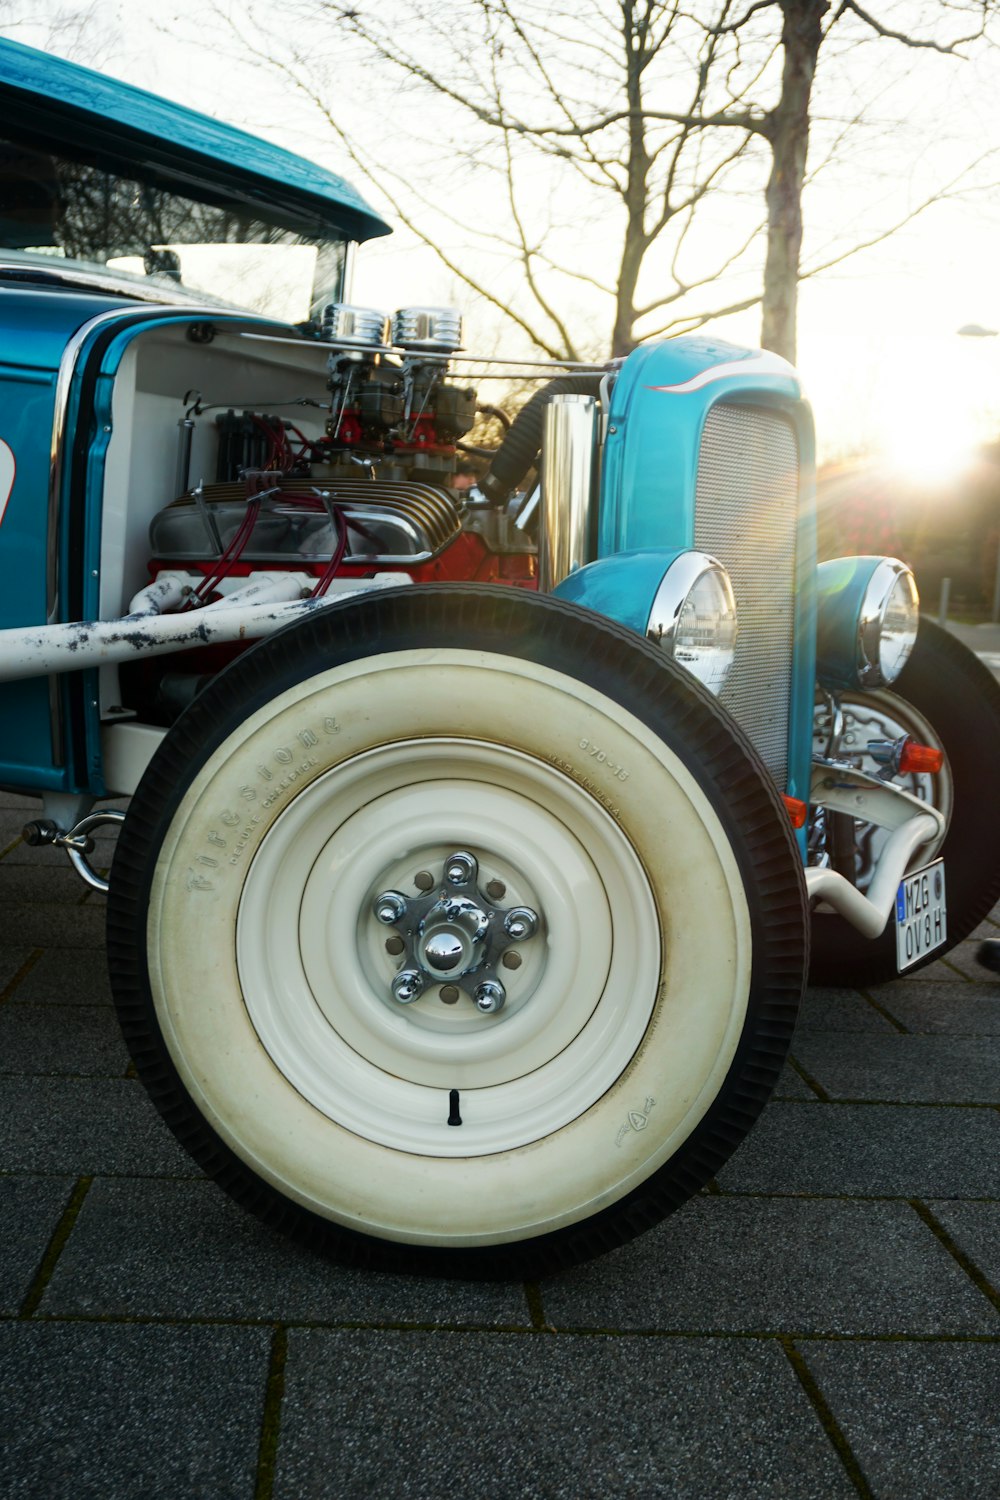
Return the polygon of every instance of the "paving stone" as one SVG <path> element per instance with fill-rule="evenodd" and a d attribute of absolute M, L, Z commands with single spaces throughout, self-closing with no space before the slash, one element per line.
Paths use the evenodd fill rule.
<path fill-rule="evenodd" d="M 25 820 L 25 813 L 11 809 L 0 810 L 0 853 L 6 851 L 11 844 L 20 839 Z"/>
<path fill-rule="evenodd" d="M 817 1097 L 815 1093 L 790 1064 L 786 1063 L 782 1070 L 773 1095 L 774 1099 L 786 1099 L 811 1100 Z"/>
<path fill-rule="evenodd" d="M 894 1033 L 896 1029 L 885 1017 L 856 990 L 844 988 L 816 988 L 808 988 L 805 994 L 797 1023 L 797 1032 L 814 1030 L 853 1033 Z"/>
<path fill-rule="evenodd" d="M 37 868 L 48 867 L 66 870 L 72 870 L 65 850 L 51 846 L 31 846 L 20 840 L 7 848 L 0 837 L 0 847 L 3 868 L 18 867 Z M 0 813 L 0 832 L 2 832 L 4 814 Z M 76 877 L 80 890 L 85 889 L 78 876 Z M 14 832 L 20 834 L 20 827 Z"/>
<path fill-rule="evenodd" d="M 39 809 L 40 804 L 39 799 L 0 789 L 0 809 L 8 810 L 13 809 L 29 812 Z"/>
<path fill-rule="evenodd" d="M 556 1326 L 704 1331 L 878 1333 L 1000 1333 L 1000 1317 L 908 1204 L 812 1200 L 713 1197 L 698 1198 L 649 1234 L 597 1262 L 541 1283 L 545 1321 Z"/>
<path fill-rule="evenodd" d="M 504 1500 L 531 1496 L 554 1500 L 611 1495 L 697 1500 L 725 1497 L 819 1500 L 855 1494 L 779 1346 L 757 1341 L 519 1337 L 502 1334 L 291 1331 L 274 1500 L 343 1500 L 377 1495 L 380 1500 L 437 1500 L 446 1495 L 478 1495 Z"/>
<path fill-rule="evenodd" d="M 399 1276 L 377 1276 L 340 1268 L 270 1231 L 208 1182 L 131 1181 L 103 1179 L 93 1183 L 43 1301 L 42 1312 L 58 1314 L 190 1317 L 213 1319 L 233 1317 L 332 1323 L 350 1321 L 528 1325 L 530 1319 L 522 1285 L 446 1282 Z"/>
<path fill-rule="evenodd" d="M 970 935 L 970 939 L 976 940 L 993 939 L 1000 939 L 1000 920 L 994 920 L 986 917 Z"/>
<path fill-rule="evenodd" d="M 1000 1197 L 1000 1114 L 997 1110 L 869 1105 L 776 1103 L 770 1104 L 738 1151 L 717 1176 L 722 1191 L 788 1194 L 844 1194 L 913 1197 Z"/>
<path fill-rule="evenodd" d="M 896 1035 L 884 1037 L 847 1037 L 804 1033 L 794 1040 L 794 1054 L 808 1074 L 817 1080 L 832 1098 L 932 1103 L 1000 1103 L 1000 1039 Z"/>
<path fill-rule="evenodd" d="M 57 1178 L 0 1177 L 0 1314 L 13 1315 L 17 1313 L 38 1271 L 41 1260 L 69 1199 L 73 1183 L 70 1177 Z"/>
<path fill-rule="evenodd" d="M 200 1177 L 202 1173 L 169 1132 L 138 1081 L 120 1079 L 7 1078 L 0 1081 L 0 1170 L 80 1175 L 119 1174 Z"/>
<path fill-rule="evenodd" d="M 5 903 L 0 909 L 0 945 L 39 946 L 58 948 L 103 947 L 105 942 L 105 914 L 102 908 L 85 905 L 33 904 Z"/>
<path fill-rule="evenodd" d="M 929 1201 L 928 1206 L 957 1245 L 979 1269 L 991 1284 L 994 1290 L 1000 1293 L 1000 1203 L 977 1203 L 946 1201 Z"/>
<path fill-rule="evenodd" d="M 942 959 L 937 959 L 916 971 L 913 976 L 921 979 L 962 984 L 970 982 L 967 976 L 951 965 L 951 951 Z M 907 978 L 905 974 L 894 982 L 900 983 L 907 983 Z"/>
<path fill-rule="evenodd" d="M 34 950 L 27 948 L 2 948 L 0 952 L 0 993 L 4 990 L 12 981 L 31 955 Z"/>
<path fill-rule="evenodd" d="M 113 1011 L 106 1007 L 72 1006 L 32 1006 L 8 1004 L 0 1009 L 0 1075 L 61 1075 L 123 1077 L 129 1064 L 129 1057 Z"/>
<path fill-rule="evenodd" d="M 997 1344 L 896 1343 L 832 1343 L 799 1346 L 874 1492 L 883 1500 L 992 1500 L 1000 1493 L 1000 1355 Z"/>
<path fill-rule="evenodd" d="M 3 904 L 22 903 L 52 903 L 78 905 L 86 892 L 86 886 L 63 857 L 62 864 L 54 867 L 46 864 L 34 865 L 12 865 L 6 860 L 0 861 L 0 900 Z"/>
<path fill-rule="evenodd" d="M 1000 1035 L 1000 977 L 993 983 L 959 986 L 945 983 L 915 981 L 872 989 L 872 995 L 891 1012 L 908 1031 L 919 1034 L 958 1034 L 991 1036 Z"/>
<path fill-rule="evenodd" d="M 111 1005 L 112 1001 L 108 977 L 107 960 L 104 949 L 66 949 L 45 951 L 12 993 L 9 1003 L 35 1005 Z"/>
<path fill-rule="evenodd" d="M 252 1500 L 269 1359 L 270 1334 L 263 1329 L 92 1325 L 41 1325 L 23 1323 L 0 1326 L 0 1360 L 3 1370 L 0 1425 L 0 1468 L 4 1473 L 4 1500 L 111 1500 L 141 1496 L 143 1500 Z"/>
<path fill-rule="evenodd" d="M 989 982 L 993 976 L 977 962 L 977 954 L 981 943 L 977 940 L 967 940 L 958 944 L 947 954 L 947 960 L 950 965 L 972 980 Z M 995 930 L 988 935 L 995 938 L 1000 937 L 1000 931 Z"/>

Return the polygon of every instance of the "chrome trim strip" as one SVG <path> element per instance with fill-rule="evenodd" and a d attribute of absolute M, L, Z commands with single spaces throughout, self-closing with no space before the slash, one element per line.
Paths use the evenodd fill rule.
<path fill-rule="evenodd" d="M 514 360 L 467 354 L 455 353 L 448 356 L 450 362 L 477 363 L 513 369 L 573 370 L 589 373 L 602 374 L 620 367 L 621 360 L 598 364 L 586 362 L 550 360 L 546 361 L 525 360 Z M 306 337 L 299 339 L 249 333 L 243 333 L 241 337 L 262 341 L 318 348 L 349 349 L 354 347 Z M 407 351 L 390 345 L 372 346 L 372 352 L 404 355 Z"/>
<path fill-rule="evenodd" d="M 175 306 L 177 302 L 177 291 L 125 277 L 82 270 L 68 269 L 65 261 L 55 256 L 45 258 L 44 264 L 39 260 L 7 260 L 0 258 L 0 272 L 9 271 L 16 273 L 16 284 L 36 291 L 45 289 L 45 285 L 56 281 L 59 285 L 96 290 L 108 294 L 118 294 L 131 297 L 140 304 Z M 209 294 L 199 294 L 195 289 L 184 288 L 187 295 L 204 295 L 205 301 L 198 309 L 203 313 L 212 310 L 249 313 L 249 310 L 213 297 Z M 38 272 L 38 282 L 31 281 L 31 272 Z"/>
<path fill-rule="evenodd" d="M 358 242 L 353 240 L 345 241 L 341 275 L 340 300 L 345 303 L 350 302 L 352 293 L 358 248 Z"/>

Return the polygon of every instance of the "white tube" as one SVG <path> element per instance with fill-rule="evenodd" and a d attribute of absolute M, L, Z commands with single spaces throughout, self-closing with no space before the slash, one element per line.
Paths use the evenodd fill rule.
<path fill-rule="evenodd" d="M 808 895 L 831 906 L 864 936 L 872 939 L 881 935 L 894 907 L 897 890 L 913 854 L 920 845 L 935 838 L 938 832 L 938 820 L 927 813 L 915 815 L 893 831 L 882 850 L 868 896 L 864 895 L 842 875 L 830 869 L 811 867 L 805 870 Z"/>
<path fill-rule="evenodd" d="M 137 593 L 129 604 L 128 615 L 132 617 L 139 616 L 145 617 L 160 614 L 177 607 L 183 599 L 185 588 L 189 587 L 190 581 L 187 574 L 175 572 L 161 572 L 155 580 Z"/>
<path fill-rule="evenodd" d="M 280 572 L 252 574 L 249 583 L 204 607 L 212 611 L 250 604 L 279 603 L 296 601 L 303 599 L 303 576 L 295 572 Z M 316 580 L 312 578 L 311 583 L 315 585 Z"/>
<path fill-rule="evenodd" d="M 88 668 L 217 643 L 259 639 L 344 599 L 376 590 L 400 586 L 405 580 L 388 574 L 378 578 L 362 580 L 352 587 L 343 582 L 337 592 L 322 597 L 283 603 L 238 605 L 227 609 L 201 609 L 179 614 L 128 617 L 112 620 L 38 626 L 0 631 L 0 683 Z"/>

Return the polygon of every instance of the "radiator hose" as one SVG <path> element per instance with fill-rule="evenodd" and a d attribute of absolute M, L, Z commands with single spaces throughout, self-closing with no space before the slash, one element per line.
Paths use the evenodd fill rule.
<path fill-rule="evenodd" d="M 480 482 L 480 489 L 490 502 L 496 505 L 505 505 L 541 452 L 545 407 L 554 396 L 562 394 L 586 394 L 599 395 L 603 375 L 596 374 L 558 376 L 533 395 L 516 417 L 495 455 L 489 469 Z"/>

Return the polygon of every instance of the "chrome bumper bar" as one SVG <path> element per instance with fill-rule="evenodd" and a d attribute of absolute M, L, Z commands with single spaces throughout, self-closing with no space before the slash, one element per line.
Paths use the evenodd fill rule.
<path fill-rule="evenodd" d="M 812 867 L 804 871 L 809 899 L 826 903 L 867 938 L 876 938 L 882 934 L 894 908 L 898 888 L 918 848 L 943 836 L 947 828 L 942 814 L 905 790 L 855 770 L 818 763 L 813 768 L 811 803 L 846 814 L 891 831 L 882 851 L 866 896 L 844 877 L 831 869 Z"/>

